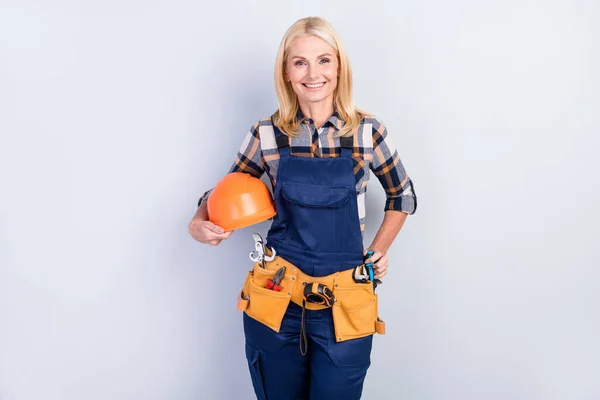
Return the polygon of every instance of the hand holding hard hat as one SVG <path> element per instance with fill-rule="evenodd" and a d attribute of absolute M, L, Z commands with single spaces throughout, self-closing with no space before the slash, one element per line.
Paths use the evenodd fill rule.
<path fill-rule="evenodd" d="M 191 236 L 197 241 L 215 246 L 219 245 L 221 241 L 229 238 L 234 230 L 265 221 L 275 215 L 274 201 L 268 188 L 261 180 L 245 173 L 235 172 L 227 175 L 214 187 L 209 196 L 207 201 L 200 206 L 188 227 Z"/>

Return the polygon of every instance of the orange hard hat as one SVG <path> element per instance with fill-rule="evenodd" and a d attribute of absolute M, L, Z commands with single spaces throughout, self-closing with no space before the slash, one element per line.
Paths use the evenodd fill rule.
<path fill-rule="evenodd" d="M 209 196 L 207 202 L 208 217 L 211 222 L 221 227 L 226 231 L 238 229 L 268 220 L 276 214 L 273 198 L 268 188 L 261 180 L 246 173 L 233 172 L 228 174 L 214 187 Z"/>

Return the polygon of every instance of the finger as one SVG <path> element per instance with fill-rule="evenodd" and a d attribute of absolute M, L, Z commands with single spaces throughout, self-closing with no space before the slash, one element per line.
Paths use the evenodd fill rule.
<path fill-rule="evenodd" d="M 388 267 L 388 265 L 386 264 L 378 268 L 374 269 L 374 272 L 377 276 L 377 274 L 381 274 L 382 272 L 387 271 Z"/>
<path fill-rule="evenodd" d="M 206 243 L 212 246 L 218 246 L 220 244 L 221 240 L 210 240 Z"/>
<path fill-rule="evenodd" d="M 386 269 L 379 273 L 375 275 L 375 279 L 380 279 L 384 277 L 387 273 L 387 267 Z"/>
<path fill-rule="evenodd" d="M 233 231 L 228 231 L 230 232 L 225 232 L 221 234 L 210 232 L 208 236 L 209 236 L 211 240 L 221 240 L 226 239 L 230 237 Z"/>
<path fill-rule="evenodd" d="M 233 231 L 226 231 L 221 227 L 212 223 L 206 220 L 202 227 L 206 232 L 206 236 L 212 239 L 225 239 L 229 237 Z"/>
<path fill-rule="evenodd" d="M 376 264 L 374 268 L 375 272 L 375 276 L 378 277 L 382 274 L 385 274 L 388 268 L 388 261 L 386 256 L 383 256 L 381 260 Z"/>
<path fill-rule="evenodd" d="M 205 225 L 204 223 L 204 227 L 210 231 L 215 233 L 218 234 L 222 234 L 226 231 L 223 228 L 217 225 L 216 225 L 209 221 L 206 221 Z"/>
<path fill-rule="evenodd" d="M 388 260 L 387 256 L 383 255 L 374 265 L 376 269 L 379 266 L 386 265 L 388 264 Z"/>
<path fill-rule="evenodd" d="M 383 255 L 380 251 L 376 250 L 374 250 L 374 254 L 365 261 L 367 263 L 371 263 L 375 262 L 380 259 Z"/>
<path fill-rule="evenodd" d="M 374 264 L 374 268 L 376 269 L 384 265 L 387 265 L 388 263 L 388 259 L 386 255 L 384 255 Z"/>
<path fill-rule="evenodd" d="M 388 263 L 386 262 L 375 266 L 374 269 L 376 273 L 380 273 L 382 271 L 386 270 L 388 267 Z"/>

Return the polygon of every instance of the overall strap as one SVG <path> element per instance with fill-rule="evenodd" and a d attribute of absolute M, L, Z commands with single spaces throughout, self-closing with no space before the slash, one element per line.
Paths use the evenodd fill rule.
<path fill-rule="evenodd" d="M 351 136 L 349 137 L 340 137 L 341 156 L 347 158 L 352 158 L 353 152 L 353 137 Z"/>
<path fill-rule="evenodd" d="M 280 156 L 281 157 L 286 157 L 290 156 L 290 138 L 282 133 L 274 124 L 272 124 L 276 143 Z"/>

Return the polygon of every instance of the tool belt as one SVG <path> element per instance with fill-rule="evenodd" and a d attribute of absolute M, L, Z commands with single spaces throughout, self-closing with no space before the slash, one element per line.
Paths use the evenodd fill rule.
<path fill-rule="evenodd" d="M 374 292 L 373 283 L 357 283 L 353 277 L 354 268 L 322 277 L 311 277 L 289 262 L 277 255 L 272 260 L 261 263 L 257 262 L 248 273 L 238 299 L 238 309 L 279 333 L 282 320 L 291 301 L 302 307 L 309 310 L 317 310 L 331 307 L 336 338 L 337 342 L 363 337 L 376 333 L 385 334 L 385 323 L 378 317 L 378 296 Z M 277 291 L 267 288 L 278 270 L 285 265 L 285 274 L 279 285 L 281 289 Z M 310 301 L 317 301 L 322 296 L 322 305 Z"/>

